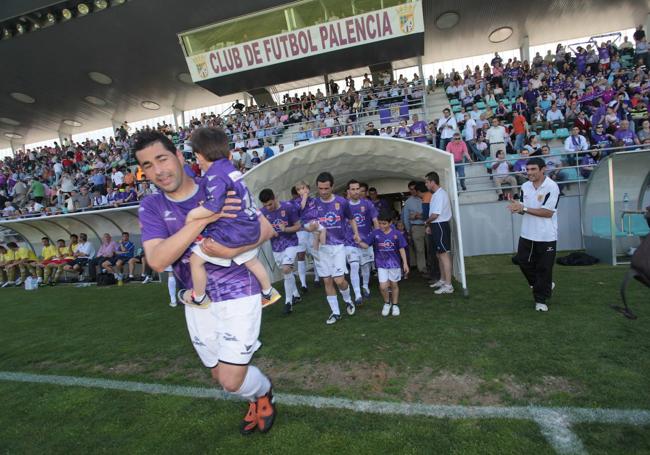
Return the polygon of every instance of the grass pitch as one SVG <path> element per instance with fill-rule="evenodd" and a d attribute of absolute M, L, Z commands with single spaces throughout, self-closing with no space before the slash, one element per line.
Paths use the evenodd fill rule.
<path fill-rule="evenodd" d="M 626 269 L 603 266 L 569 268 L 556 266 L 554 281 L 558 284 L 547 314 L 535 313 L 526 282 L 507 256 L 470 258 L 468 264 L 469 299 L 459 295 L 435 296 L 422 280 L 415 278 L 402 282 L 401 317 L 380 317 L 381 302 L 375 287 L 370 302 L 332 327 L 324 324 L 329 312 L 322 289 L 312 289 L 290 317 L 283 316 L 279 305 L 265 310 L 261 338 L 264 344 L 254 361 L 272 376 L 278 392 L 370 400 L 486 406 L 570 406 L 592 408 L 650 409 L 650 293 L 635 282 L 630 287 L 630 300 L 639 319 L 631 322 L 609 308 L 609 304 L 618 302 L 617 288 Z M 455 420 L 362 414 L 341 410 L 282 406 L 276 426 L 269 435 L 243 439 L 235 429 L 245 407 L 242 403 L 46 385 L 0 382 L 3 405 L 0 411 L 0 453 L 176 452 L 207 453 L 247 452 L 302 453 L 308 450 L 331 453 L 553 453 L 535 422 L 511 420 Z M 134 284 L 118 288 L 44 288 L 30 293 L 17 289 L 0 289 L 0 371 L 31 372 L 173 384 L 210 386 L 209 373 L 202 367 L 188 339 L 181 308 L 169 309 L 166 286 Z M 572 429 L 590 453 L 650 453 L 649 427 L 581 423 Z"/>

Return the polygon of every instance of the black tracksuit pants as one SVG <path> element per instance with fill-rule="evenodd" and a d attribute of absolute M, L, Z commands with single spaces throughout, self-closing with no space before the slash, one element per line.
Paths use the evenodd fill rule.
<path fill-rule="evenodd" d="M 546 242 L 539 242 L 530 240 L 520 237 L 519 240 L 517 256 L 520 268 L 527 280 L 529 285 L 533 287 L 533 295 L 536 303 L 545 303 L 551 297 L 552 289 L 552 270 L 555 262 L 556 250 L 556 241 Z"/>

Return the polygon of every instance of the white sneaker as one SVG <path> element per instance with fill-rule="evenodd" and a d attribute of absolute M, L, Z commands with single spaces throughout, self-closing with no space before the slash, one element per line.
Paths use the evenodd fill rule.
<path fill-rule="evenodd" d="M 400 310 L 398 305 L 393 305 L 392 308 L 392 316 L 399 316 L 400 314 Z"/>
<path fill-rule="evenodd" d="M 535 310 L 541 312 L 548 312 L 548 307 L 546 304 L 540 303 L 536 303 L 535 306 Z"/>
<path fill-rule="evenodd" d="M 23 282 L 21 278 L 19 278 L 15 281 L 14 285 L 15 283 L 15 286 L 20 286 L 22 283 Z"/>
<path fill-rule="evenodd" d="M 41 284 L 43 281 L 44 280 L 40 277 L 37 277 L 37 284 Z"/>
<path fill-rule="evenodd" d="M 14 282 L 8 281 L 1 285 L 3 286 L 0 287 L 5 288 L 11 286 L 11 285 L 15 283 L 12 283 Z"/>
<path fill-rule="evenodd" d="M 346 309 L 347 313 L 351 316 L 355 314 L 356 310 L 356 307 L 354 303 L 350 302 L 346 302 Z"/>
<path fill-rule="evenodd" d="M 152 280 L 151 276 L 147 275 L 148 276 L 145 276 L 142 282 L 142 284 L 146 284 L 152 281 Z"/>
<path fill-rule="evenodd" d="M 84 280 L 84 276 L 83 274 L 79 274 L 78 281 L 81 282 Z"/>
<path fill-rule="evenodd" d="M 439 288 L 445 285 L 445 282 L 442 280 L 438 280 L 437 282 L 429 285 L 430 288 Z"/>
<path fill-rule="evenodd" d="M 169 303 L 169 306 L 173 308 L 177 307 L 177 302 L 175 301 L 173 301 Z"/>
<path fill-rule="evenodd" d="M 386 302 L 383 306 L 381 314 L 385 317 L 389 315 L 391 310 L 391 304 L 387 303 Z"/>
<path fill-rule="evenodd" d="M 454 290 L 453 286 L 450 284 L 445 284 L 439 288 L 434 292 L 436 295 L 447 294 L 451 294 L 455 291 Z"/>
<path fill-rule="evenodd" d="M 340 315 L 337 315 L 332 313 L 326 321 L 326 324 L 330 325 L 334 324 L 340 319 Z"/>

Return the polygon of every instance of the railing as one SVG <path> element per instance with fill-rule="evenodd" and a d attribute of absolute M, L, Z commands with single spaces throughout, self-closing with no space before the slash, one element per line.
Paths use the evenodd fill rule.
<path fill-rule="evenodd" d="M 262 143 L 255 147 L 250 147 L 246 146 L 247 149 L 255 149 L 263 146 L 264 140 L 270 140 L 273 144 L 277 144 L 290 128 L 297 128 L 293 135 L 301 133 L 305 134 L 309 137 L 297 139 L 293 137 L 291 142 L 300 142 L 309 140 L 314 131 L 319 131 L 326 127 L 313 127 L 314 123 L 324 121 L 319 119 L 311 119 L 298 122 L 280 122 L 274 127 L 263 128 L 257 131 L 265 131 L 260 135 L 256 134 L 255 139 Z M 366 106 L 362 110 L 355 112 L 350 112 L 347 116 L 356 116 L 357 118 L 368 117 L 372 115 L 376 115 L 383 106 L 378 104 L 377 106 Z M 409 116 L 412 115 L 411 109 L 416 108 L 420 108 L 424 109 L 424 98 L 416 98 L 402 103 L 409 108 Z M 346 130 L 348 126 L 353 126 L 355 131 L 360 131 L 359 126 L 366 121 L 357 120 L 349 123 L 344 123 L 330 127 L 332 130 Z M 235 141 L 231 136 L 231 146 L 240 142 L 247 142 L 250 138 L 244 138 Z M 398 121 L 394 121 L 385 125 L 391 126 Z M 385 101 L 387 99 L 381 99 L 377 102 Z M 332 136 L 337 134 L 333 131 Z"/>
<path fill-rule="evenodd" d="M 108 209 L 139 206 L 140 200 L 126 203 L 107 204 L 99 206 L 93 206 L 85 208 L 77 209 L 73 211 L 63 210 L 61 209 L 56 211 L 56 213 L 47 213 L 45 210 L 37 213 L 33 213 L 19 214 L 6 217 L 0 216 L 0 221 L 44 218 L 57 215 L 76 214 L 88 212 L 102 211 Z M 47 209 L 57 208 L 58 207 L 49 206 L 44 208 Z"/>
<path fill-rule="evenodd" d="M 555 152 L 548 155 L 537 155 L 533 157 L 522 157 L 518 155 L 505 156 L 505 161 L 511 164 L 520 159 L 534 158 L 538 157 L 543 159 L 559 157 L 563 163 L 568 162 L 561 157 L 572 157 L 575 161 L 575 165 L 564 164 L 560 167 L 546 172 L 547 175 L 557 172 L 558 174 L 564 170 L 575 169 L 578 178 L 560 179 L 555 179 L 560 186 L 576 183 L 578 184 L 585 183 L 589 179 L 582 176 L 581 169 L 591 167 L 594 165 L 583 165 L 579 164 L 581 158 L 591 151 L 568 152 Z M 602 153 L 609 155 L 614 153 L 633 150 L 638 151 L 650 150 L 650 147 L 645 146 L 625 146 L 597 149 Z M 475 161 L 471 163 L 456 163 L 456 167 L 461 166 L 465 168 L 475 166 L 483 166 L 496 163 L 498 161 L 489 157 L 486 161 Z M 463 177 L 464 181 L 479 180 L 483 180 L 491 178 L 498 178 L 493 174 L 486 174 L 484 175 Z M 484 188 L 463 190 L 462 193 L 495 192 L 497 189 L 496 185 L 491 188 Z M 513 190 L 521 188 L 521 184 L 515 185 L 499 185 L 500 190 Z M 522 172 L 513 171 L 507 173 L 499 174 L 499 176 L 513 176 L 522 175 Z"/>

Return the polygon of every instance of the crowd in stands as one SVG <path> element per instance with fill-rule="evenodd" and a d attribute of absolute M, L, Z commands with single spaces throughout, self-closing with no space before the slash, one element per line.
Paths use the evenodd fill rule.
<path fill-rule="evenodd" d="M 567 48 L 559 44 L 554 55 L 550 50 L 543 58 L 538 52 L 530 62 L 513 59 L 505 61 L 496 53 L 490 63 L 445 74 L 439 71 L 436 77 L 436 85 L 444 88 L 451 103 L 437 122 L 437 146 L 454 154 L 461 185 L 465 189 L 465 164 L 472 161 L 487 161 L 486 168 L 495 181 L 500 200 L 503 196 L 500 185 L 515 186 L 525 178 L 525 158 L 539 155 L 545 159 L 549 176 L 560 182 L 571 182 L 587 177 L 602 158 L 615 150 L 628 150 L 650 143 L 650 123 L 647 115 L 650 90 L 648 43 L 643 28 L 639 26 L 633 37 L 634 44 L 626 37 L 619 43 L 610 40 L 597 44 Z M 564 144 L 554 149 L 548 143 L 557 139 Z M 517 190 L 513 189 L 509 196 L 516 195 Z"/>

